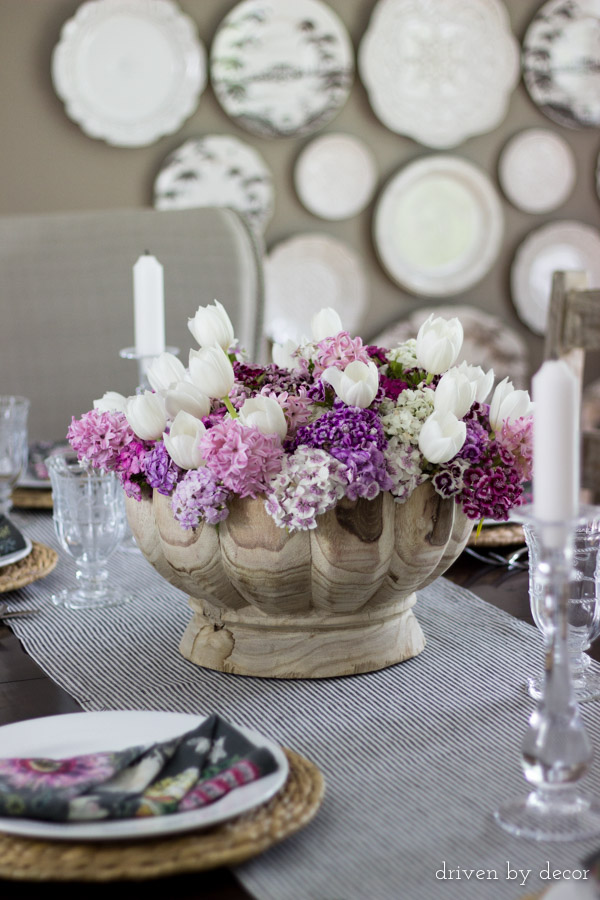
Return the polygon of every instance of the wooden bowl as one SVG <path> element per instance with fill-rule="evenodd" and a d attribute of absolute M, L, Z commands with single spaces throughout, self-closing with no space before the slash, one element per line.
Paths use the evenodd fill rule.
<path fill-rule="evenodd" d="M 179 646 L 184 657 L 199 665 L 231 673 L 263 677 L 294 678 L 334 677 L 381 669 L 419 654 L 426 642 L 412 609 L 416 601 L 416 593 L 452 565 L 468 540 L 473 525 L 452 500 L 443 500 L 427 482 L 418 487 L 406 503 L 396 503 L 389 492 L 370 500 L 346 501 L 320 517 L 317 529 L 291 534 L 277 527 L 264 509 L 264 499 L 236 499 L 230 506 L 230 516 L 217 527 L 204 523 L 194 530 L 184 530 L 173 517 L 170 498 L 157 494 L 139 501 L 127 499 L 128 521 L 141 551 L 161 575 L 177 587 L 189 593 L 193 616 Z"/>

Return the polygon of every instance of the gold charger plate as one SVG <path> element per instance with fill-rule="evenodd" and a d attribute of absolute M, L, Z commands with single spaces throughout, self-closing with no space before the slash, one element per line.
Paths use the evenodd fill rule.
<path fill-rule="evenodd" d="M 15 488 L 12 493 L 12 501 L 14 506 L 18 508 L 41 509 L 53 509 L 52 493 L 51 489 L 29 488 Z"/>
<path fill-rule="evenodd" d="M 43 544 L 33 542 L 32 551 L 25 557 L 17 562 L 0 568 L 0 593 L 16 590 L 48 575 L 55 567 L 58 561 L 58 555 L 56 551 Z"/>
<path fill-rule="evenodd" d="M 475 527 L 468 541 L 468 545 L 475 548 L 496 547 L 510 546 L 524 544 L 525 540 L 523 530 L 520 524 L 502 524 L 483 527 L 479 535 L 477 537 L 477 528 Z"/>
<path fill-rule="evenodd" d="M 104 882 L 123 880 L 143 880 L 236 865 L 260 853 L 299 830 L 311 821 L 320 807 L 324 792 L 324 777 L 316 765 L 293 751 L 284 748 L 290 767 L 288 778 L 283 788 L 270 801 L 232 820 L 210 829 L 167 838 L 110 842 L 73 842 L 47 841 L 0 834 L 0 878 L 33 881 L 71 881 Z"/>

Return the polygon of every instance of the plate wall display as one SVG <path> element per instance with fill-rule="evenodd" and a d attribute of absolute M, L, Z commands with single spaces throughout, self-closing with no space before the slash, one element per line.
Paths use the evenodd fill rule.
<path fill-rule="evenodd" d="M 468 289 L 488 273 L 496 260 L 501 246 L 504 224 L 501 201 L 495 188 L 487 175 L 474 164 L 453 156 L 439 154 L 426 157 L 409 164 L 399 171 L 384 188 L 377 202 L 373 223 L 375 245 L 381 261 L 391 278 L 408 291 L 424 296 L 446 296 Z"/>
<path fill-rule="evenodd" d="M 304 149 L 297 160 L 294 171 L 295 187 L 300 200 L 307 209 L 315 215 L 327 220 L 339 220 L 348 218 L 360 212 L 372 198 L 377 183 L 377 169 L 374 157 L 368 146 L 360 139 L 348 134 L 332 133 L 315 138 Z"/>
<path fill-rule="evenodd" d="M 553 271 L 584 271 L 588 272 L 590 289 L 600 288 L 600 232 L 594 228 L 575 221 L 560 221 L 543 226 L 528 235 L 518 249 L 511 270 L 511 289 L 513 301 L 520 318 L 535 334 L 545 334 L 551 290 Z"/>
<path fill-rule="evenodd" d="M 196 728 L 205 717 L 180 713 L 135 710 L 76 713 L 23 721 L 0 727 L 0 744 L 5 758 L 38 757 L 60 759 L 103 751 L 118 751 L 137 745 L 164 741 Z M 62 822 L 0 817 L 0 832 L 59 840 L 115 840 L 169 835 L 211 826 L 241 814 L 270 799 L 285 783 L 289 767 L 285 754 L 275 742 L 249 729 L 236 725 L 237 729 L 256 746 L 268 748 L 276 759 L 277 769 L 271 774 L 236 789 L 210 805 L 192 811 L 132 819 L 101 820 L 86 822 Z"/>
<path fill-rule="evenodd" d="M 538 10 L 525 33 L 522 57 L 523 79 L 531 98 L 544 114 L 561 125 L 572 128 L 600 127 L 600 0 L 550 0 Z"/>
<path fill-rule="evenodd" d="M 561 136 L 547 129 L 532 128 L 515 135 L 504 148 L 500 156 L 498 174 L 503 191 L 514 206 L 528 213 L 541 214 L 552 210 L 562 205 L 569 197 L 574 187 L 576 179 L 576 166 L 574 154 L 569 145 Z"/>
<path fill-rule="evenodd" d="M 324 307 L 331 307 L 339 313 L 344 329 L 354 335 L 360 327 L 367 306 L 367 284 L 362 262 L 353 249 L 343 242 L 326 235 L 307 234 L 297 236 L 275 246 L 266 257 L 264 265 L 265 289 L 265 334 L 274 341 L 282 343 L 289 339 L 299 342 L 310 337 L 310 319 Z"/>
<path fill-rule="evenodd" d="M 172 0 L 91 0 L 81 5 L 73 18 L 66 22 L 52 57 L 52 78 L 56 92 L 63 101 L 68 116 L 76 122 L 89 137 L 104 139 L 109 144 L 124 147 L 143 146 L 177 130 L 196 108 L 207 79 L 206 52 L 197 36 L 195 24 Z"/>
<path fill-rule="evenodd" d="M 386 127 L 428 146 L 440 149 L 454 147 L 470 136 L 493 130 L 505 117 L 510 96 L 519 79 L 519 46 L 511 31 L 507 10 L 499 0 L 379 0 L 359 48 L 358 69 L 374 112 Z"/>
<path fill-rule="evenodd" d="M 223 206 L 233 208 L 244 216 L 255 232 L 262 233 L 271 219 L 274 208 L 274 188 L 272 174 L 261 155 L 251 146 L 236 137 L 225 135 L 210 135 L 199 138 L 187 140 L 167 157 L 154 183 L 154 205 L 159 209 L 180 209 L 203 206 Z"/>
<path fill-rule="evenodd" d="M 466 361 L 470 364 L 480 366 L 486 371 L 493 367 L 497 383 L 507 376 L 518 390 L 528 388 L 530 379 L 529 352 L 526 342 L 519 334 L 499 318 L 475 307 L 467 305 L 442 305 L 417 309 L 407 317 L 392 324 L 373 338 L 371 342 L 379 346 L 392 347 L 411 338 L 416 338 L 419 328 L 431 314 L 446 319 L 457 317 L 463 326 L 464 338 L 458 362 Z"/>
<path fill-rule="evenodd" d="M 354 57 L 352 44 L 344 25 L 335 12 L 320 0 L 244 0 L 230 11 L 219 27 L 211 46 L 210 61 L 211 84 L 224 110 L 239 125 L 258 135 L 269 137 L 286 137 L 310 134 L 328 123 L 346 102 L 354 77 Z"/>

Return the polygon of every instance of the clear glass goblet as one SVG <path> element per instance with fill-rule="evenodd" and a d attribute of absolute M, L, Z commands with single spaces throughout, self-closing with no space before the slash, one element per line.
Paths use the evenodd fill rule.
<path fill-rule="evenodd" d="M 593 672 L 590 658 L 585 652 L 600 633 L 600 518 L 592 518 L 575 525 L 573 529 L 573 566 L 569 581 L 568 624 L 568 651 L 572 685 L 579 703 L 600 698 L 600 676 Z M 523 527 L 529 554 L 529 589 L 531 610 L 536 625 L 542 634 L 546 645 L 550 641 L 552 624 L 549 619 L 544 603 L 543 589 L 538 576 L 539 566 L 539 539 L 535 528 L 526 522 Z M 533 699 L 540 700 L 543 691 L 544 679 L 541 675 L 529 677 L 528 684 L 529 692 Z"/>
<path fill-rule="evenodd" d="M 74 452 L 67 450 L 45 460 L 52 485 L 55 530 L 62 546 L 76 560 L 76 586 L 51 597 L 53 603 L 73 609 L 98 608 L 122 604 L 131 598 L 121 590 L 110 585 L 106 565 L 124 535 L 125 521 L 122 498 L 122 487 L 115 473 L 89 467 L 79 463 Z"/>
<path fill-rule="evenodd" d="M 12 490 L 21 473 L 27 467 L 28 451 L 28 440 L 27 423 L 30 401 L 26 398 L 18 396 L 0 396 L 0 515 L 7 516 L 12 506 Z"/>

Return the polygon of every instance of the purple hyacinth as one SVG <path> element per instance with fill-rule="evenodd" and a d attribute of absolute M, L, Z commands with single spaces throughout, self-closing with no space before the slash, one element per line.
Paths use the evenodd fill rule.
<path fill-rule="evenodd" d="M 169 455 L 163 441 L 156 443 L 152 449 L 145 457 L 143 461 L 143 469 L 148 485 L 164 495 L 170 495 L 183 474 L 183 470 L 176 465 Z"/>
<path fill-rule="evenodd" d="M 203 519 L 210 524 L 216 524 L 228 517 L 229 512 L 226 505 L 229 497 L 229 493 L 208 468 L 187 471 L 174 489 L 171 504 L 174 517 L 184 529 L 196 528 Z"/>

